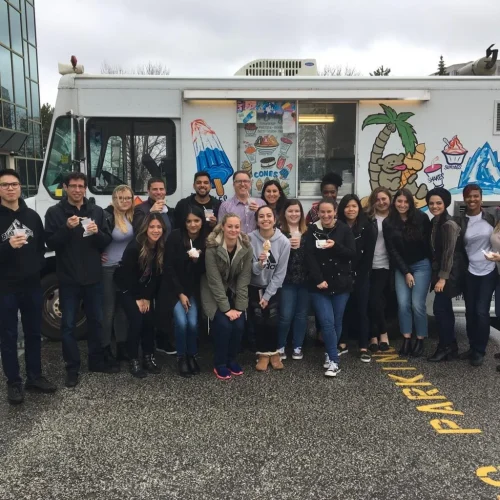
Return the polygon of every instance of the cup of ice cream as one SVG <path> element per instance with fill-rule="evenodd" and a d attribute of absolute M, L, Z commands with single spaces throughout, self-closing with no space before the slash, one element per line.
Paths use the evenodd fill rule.
<path fill-rule="evenodd" d="M 280 140 L 281 145 L 280 148 L 280 155 L 286 155 L 289 149 L 293 142 L 292 140 L 286 137 L 282 137 Z"/>
<path fill-rule="evenodd" d="M 442 152 L 449 166 L 460 167 L 463 163 L 466 156 L 468 152 L 463 146 L 456 135 L 449 141 L 445 138 L 443 140 L 446 145 Z"/>
<path fill-rule="evenodd" d="M 257 151 L 255 147 L 253 146 L 249 146 L 245 149 L 245 153 L 247 157 L 249 162 L 252 164 L 256 162 L 256 153 Z"/>
<path fill-rule="evenodd" d="M 200 252 L 199 250 L 195 248 L 191 248 L 191 249 L 187 251 L 189 257 L 192 258 L 199 258 L 200 254 Z"/>
<path fill-rule="evenodd" d="M 248 123 L 244 125 L 245 133 L 245 135 L 250 137 L 256 135 L 257 127 L 255 123 Z"/>
<path fill-rule="evenodd" d="M 424 171 L 428 178 L 428 182 L 433 184 L 435 188 L 436 187 L 443 187 L 444 183 L 443 184 L 444 175 L 442 169 L 442 164 L 438 163 L 439 159 L 437 156 L 433 161 L 431 165 L 425 168 Z"/>

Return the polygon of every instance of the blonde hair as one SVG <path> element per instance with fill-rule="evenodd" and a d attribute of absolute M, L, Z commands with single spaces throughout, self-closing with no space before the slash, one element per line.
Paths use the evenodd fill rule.
<path fill-rule="evenodd" d="M 387 195 L 389 199 L 389 203 L 393 202 L 392 201 L 392 196 L 389 190 L 383 186 L 379 186 L 372 191 L 369 197 L 367 206 L 365 209 L 367 216 L 372 220 L 375 216 L 376 211 L 375 208 L 375 204 L 377 200 L 378 193 L 383 193 Z"/>
<path fill-rule="evenodd" d="M 117 226 L 122 233 L 127 233 L 127 226 L 125 220 L 126 219 L 131 223 L 132 223 L 134 211 L 134 194 L 131 188 L 127 185 L 118 185 L 114 190 L 112 194 L 112 200 L 111 204 L 114 208 L 115 226 Z M 124 213 L 120 211 L 117 207 L 117 203 L 118 195 L 124 191 L 128 191 L 131 195 L 132 199 L 131 207 Z"/>

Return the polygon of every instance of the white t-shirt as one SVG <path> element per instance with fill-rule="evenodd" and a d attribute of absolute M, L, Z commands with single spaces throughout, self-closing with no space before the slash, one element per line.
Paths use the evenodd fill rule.
<path fill-rule="evenodd" d="M 389 258 L 384 239 L 383 234 L 382 225 L 383 221 L 386 217 L 376 215 L 375 217 L 377 222 L 378 232 L 375 248 L 372 269 L 389 269 Z"/>
<path fill-rule="evenodd" d="M 468 271 L 472 274 L 478 276 L 484 276 L 492 272 L 496 268 L 495 263 L 487 260 L 481 250 L 490 251 L 492 250 L 490 238 L 494 228 L 483 218 L 481 213 L 475 216 L 466 216 L 469 219 L 466 232 L 464 236 L 465 248 L 469 261 Z"/>

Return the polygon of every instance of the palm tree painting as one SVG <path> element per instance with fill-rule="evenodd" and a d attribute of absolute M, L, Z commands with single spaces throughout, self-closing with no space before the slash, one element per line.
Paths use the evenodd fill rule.
<path fill-rule="evenodd" d="M 418 172 L 423 169 L 425 157 L 425 144 L 418 142 L 415 130 L 408 120 L 415 114 L 411 112 L 397 113 L 392 107 L 380 103 L 383 112 L 367 116 L 362 125 L 362 130 L 371 125 L 384 125 L 376 138 L 372 147 L 369 164 L 370 184 L 372 190 L 380 186 L 384 186 L 393 194 L 400 188 L 405 187 L 411 191 L 418 207 L 426 206 L 425 197 L 427 193 L 427 186 L 423 184 L 417 185 Z M 405 153 L 384 155 L 384 152 L 391 135 L 397 131 Z"/>

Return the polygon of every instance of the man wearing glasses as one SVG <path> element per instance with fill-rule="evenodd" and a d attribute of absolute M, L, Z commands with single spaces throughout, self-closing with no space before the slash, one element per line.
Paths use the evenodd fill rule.
<path fill-rule="evenodd" d="M 218 219 L 220 222 L 226 213 L 235 213 L 241 220 L 241 229 L 246 235 L 256 229 L 255 213 L 261 205 L 265 205 L 265 202 L 261 199 L 250 198 L 251 182 L 251 177 L 246 171 L 238 171 L 233 174 L 233 181 L 235 196 L 221 204 L 218 215 Z"/>
<path fill-rule="evenodd" d="M 45 249 L 43 225 L 39 215 L 33 210 L 27 207 L 21 196 L 21 185 L 18 173 L 11 169 L 0 170 L 0 340 L 2 365 L 7 381 L 7 398 L 12 405 L 24 402 L 24 394 L 17 352 L 18 330 L 18 314 L 20 310 L 25 340 L 26 390 L 52 394 L 57 388 L 42 375 L 41 358 L 42 292 L 40 282 L 40 271 L 43 265 Z"/>
<path fill-rule="evenodd" d="M 110 229 L 102 209 L 86 199 L 87 177 L 83 173 L 73 172 L 68 174 L 63 184 L 67 197 L 54 206 L 49 208 L 45 217 L 45 232 L 47 246 L 56 252 L 56 271 L 59 282 L 59 295 L 62 314 L 61 327 L 63 354 L 67 373 L 65 383 L 67 387 L 74 387 L 79 383 L 80 355 L 75 334 L 76 319 L 81 299 L 87 317 L 88 365 L 89 371 L 111 373 L 118 371 L 118 367 L 109 365 L 104 361 L 104 353 L 101 345 L 102 339 L 102 304 L 103 300 L 101 254 L 104 249 L 111 241 Z"/>

